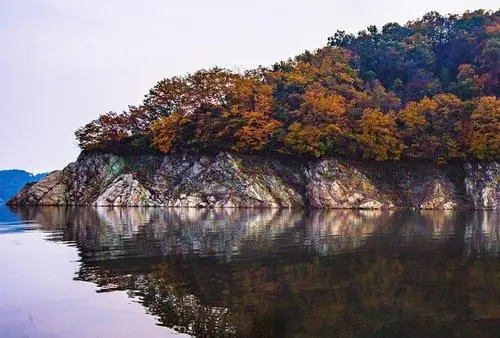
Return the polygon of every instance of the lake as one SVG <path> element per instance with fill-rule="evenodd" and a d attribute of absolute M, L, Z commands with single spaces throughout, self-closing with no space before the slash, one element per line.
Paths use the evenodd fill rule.
<path fill-rule="evenodd" d="M 233 209 L 90 208 L 64 207 L 25 208 L 10 209 L 0 206 L 0 337 L 155 337 L 192 335 L 196 336 L 291 337 L 499 337 L 500 333 L 500 217 L 498 212 L 312 210 L 308 211 Z"/>

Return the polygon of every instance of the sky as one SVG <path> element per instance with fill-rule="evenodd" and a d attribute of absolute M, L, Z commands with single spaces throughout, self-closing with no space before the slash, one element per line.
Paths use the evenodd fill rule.
<path fill-rule="evenodd" d="M 249 69 L 261 65 L 267 66 L 303 52 L 324 46 L 328 38 L 338 29 L 354 33 L 372 24 L 380 26 L 388 22 L 406 23 L 432 10 L 445 14 L 477 9 L 498 9 L 498 0 L 423 0 L 417 1 L 327 0 L 225 0 L 0 0 L 0 170 L 16 168 L 36 172 L 44 172 L 62 168 L 77 158 L 79 151 L 73 132 L 105 111 L 123 111 L 129 105 L 138 105 L 151 87 L 163 78 L 216 66 L 239 70 Z"/>

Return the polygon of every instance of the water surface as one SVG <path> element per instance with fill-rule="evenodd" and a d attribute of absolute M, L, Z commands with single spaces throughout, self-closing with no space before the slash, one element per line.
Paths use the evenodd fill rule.
<path fill-rule="evenodd" d="M 390 337 L 455 336 L 500 337 L 500 220 L 498 212 L 409 211 L 308 211 L 232 209 L 82 208 L 42 208 L 0 209 L 0 337 L 54 337 L 167 336 L 180 332 L 198 336 L 297 337 L 326 336 Z"/>

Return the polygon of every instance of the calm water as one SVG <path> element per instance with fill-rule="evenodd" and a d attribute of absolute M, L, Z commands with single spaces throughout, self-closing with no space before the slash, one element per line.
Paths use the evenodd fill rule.
<path fill-rule="evenodd" d="M 36 208 L 11 210 L 0 206 L 0 337 L 152 337 L 188 334 L 200 336 L 295 337 L 448 337 L 499 337 L 500 333 L 500 217 L 499 212 L 359 211 L 218 210 L 131 208 Z"/>

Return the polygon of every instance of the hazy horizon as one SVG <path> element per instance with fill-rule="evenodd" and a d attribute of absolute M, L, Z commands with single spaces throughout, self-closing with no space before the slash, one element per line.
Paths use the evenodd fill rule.
<path fill-rule="evenodd" d="M 267 66 L 303 52 L 325 46 L 328 37 L 339 29 L 354 33 L 373 24 L 380 26 L 389 22 L 405 23 L 418 18 L 430 11 L 437 11 L 442 14 L 455 13 L 478 9 L 498 10 L 496 1 L 419 1 L 347 2 L 337 1 L 257 1 L 240 3 L 225 1 L 187 1 L 171 3 L 155 0 L 139 2 L 114 0 L 105 2 L 94 0 L 79 3 L 75 1 L 38 0 L 18 2 L 0 0 L 0 43 L 3 49 L 0 59 L 2 78 L 0 85 L 0 142 L 2 146 L 0 156 L 0 169 L 21 169 L 36 173 L 60 169 L 76 158 L 79 152 L 74 136 L 74 131 L 103 112 L 124 110 L 129 105 L 139 105 L 144 94 L 160 79 L 214 66 L 236 69 L 247 69 L 262 65 Z"/>

